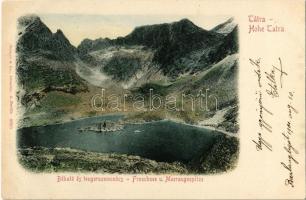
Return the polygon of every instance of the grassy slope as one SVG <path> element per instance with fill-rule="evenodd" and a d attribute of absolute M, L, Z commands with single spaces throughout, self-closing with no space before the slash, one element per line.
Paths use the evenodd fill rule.
<path fill-rule="evenodd" d="M 209 70 L 207 70 L 195 76 L 182 77 L 170 85 L 160 85 L 156 83 L 149 83 L 145 84 L 140 87 L 135 89 L 131 92 L 114 85 L 105 91 L 105 96 L 112 94 L 117 94 L 121 102 L 120 106 L 122 110 L 122 93 L 128 93 L 134 96 L 140 94 L 144 96 L 145 100 L 145 108 L 149 109 L 149 91 L 153 88 L 153 93 L 161 95 L 164 100 L 167 95 L 176 96 L 177 100 L 176 108 L 182 109 L 181 94 L 190 94 L 196 97 L 200 89 L 205 92 L 206 87 L 210 89 L 209 93 L 217 96 L 219 109 L 236 104 L 237 91 L 236 87 L 237 83 L 237 67 L 235 63 L 236 56 L 230 56 L 215 65 Z M 66 93 L 58 91 L 53 91 L 46 93 L 46 95 L 34 109 L 29 109 L 25 115 L 24 126 L 28 126 L 48 124 L 80 118 L 111 113 L 116 111 L 109 109 L 105 111 L 95 111 L 91 106 L 91 98 L 96 94 L 101 94 L 101 88 L 94 86 L 89 86 L 88 92 L 82 92 L 74 94 Z M 146 121 L 163 119 L 167 118 L 192 124 L 195 124 L 204 119 L 212 116 L 215 112 L 215 106 L 214 101 L 210 100 L 208 105 L 211 111 L 203 111 L 199 109 L 199 99 L 195 98 L 195 111 L 191 111 L 191 100 L 186 96 L 184 103 L 184 111 L 174 111 L 163 109 L 157 111 L 143 112 L 133 110 L 133 104 L 136 99 L 126 98 L 126 112 L 129 119 Z M 220 125 L 219 127 L 228 131 L 236 132 L 238 128 L 227 129 L 233 125 L 233 119 L 237 114 L 231 115 L 229 112 L 227 121 L 224 126 Z"/>
<path fill-rule="evenodd" d="M 21 122 L 20 126 L 34 126 L 51 124 L 60 122 L 79 118 L 88 116 L 95 115 L 95 112 L 93 112 L 90 103 L 92 96 L 98 93 L 102 93 L 100 89 L 96 87 L 90 86 L 88 92 L 82 92 L 74 94 L 67 93 L 59 91 L 53 91 L 49 92 L 44 96 L 36 107 L 32 108 L 28 108 L 23 117 L 25 119 Z"/>

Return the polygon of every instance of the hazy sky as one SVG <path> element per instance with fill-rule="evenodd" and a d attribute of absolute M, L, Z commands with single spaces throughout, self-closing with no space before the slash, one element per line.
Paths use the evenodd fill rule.
<path fill-rule="evenodd" d="M 203 28 L 208 30 L 230 18 L 230 16 L 206 16 L 192 15 L 188 16 L 174 15 L 161 15 L 163 16 L 155 15 L 86 15 L 75 15 L 53 14 L 43 15 L 39 15 L 42 21 L 50 28 L 52 32 L 56 32 L 57 29 L 61 29 L 72 44 L 76 46 L 85 38 L 93 39 L 109 37 L 110 38 L 115 38 L 119 36 L 124 36 L 128 34 L 137 26 L 171 22 L 179 20 L 183 18 L 187 18 L 193 22 L 196 25 Z"/>

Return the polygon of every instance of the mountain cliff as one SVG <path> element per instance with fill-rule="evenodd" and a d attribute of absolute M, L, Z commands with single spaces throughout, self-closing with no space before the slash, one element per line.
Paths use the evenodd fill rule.
<path fill-rule="evenodd" d="M 61 30 L 57 30 L 57 33 L 52 33 L 48 27 L 42 22 L 38 16 L 32 15 L 20 17 L 18 23 L 18 36 L 16 52 L 17 50 L 17 73 L 19 85 L 21 86 L 20 96 L 22 104 L 28 106 L 34 104 L 42 98 L 46 92 L 57 90 L 69 93 L 75 93 L 79 91 L 85 91 L 87 87 L 83 80 L 76 74 L 73 62 L 77 54 L 76 48 L 72 46 Z"/>
<path fill-rule="evenodd" d="M 18 53 L 27 52 L 27 53 L 41 51 L 45 56 L 49 55 L 51 59 L 58 60 L 73 60 L 74 56 L 76 52 L 76 48 L 72 46 L 61 30 L 57 30 L 57 32 L 53 34 L 47 26 L 42 22 L 38 16 L 29 15 L 31 16 L 26 16 L 19 18 L 18 23 L 18 31 L 19 29 L 18 36 L 19 36 L 17 44 L 17 49 Z"/>
<path fill-rule="evenodd" d="M 235 18 L 231 18 L 229 19 L 223 23 L 222 23 L 218 25 L 209 31 L 214 32 L 221 34 L 226 35 L 227 35 L 233 31 L 237 25 L 234 19 Z"/>
<path fill-rule="evenodd" d="M 120 37 L 112 40 L 107 38 L 94 40 L 84 39 L 77 48 L 80 56 L 84 61 L 99 68 L 101 72 L 104 72 L 109 75 L 116 78 L 117 76 L 114 71 L 110 73 L 106 66 L 109 62 L 114 64 L 114 60 L 108 59 L 112 56 L 106 56 L 110 52 L 114 52 L 110 55 L 115 55 L 115 48 L 118 52 L 124 49 L 129 49 L 126 51 L 135 51 L 135 48 L 142 49 L 152 55 L 152 60 L 143 62 L 152 62 L 146 70 L 136 64 L 130 68 L 137 69 L 134 73 L 138 71 L 149 71 L 152 67 L 161 72 L 163 76 L 174 79 L 183 74 L 193 74 L 205 69 L 220 61 L 228 55 L 237 53 L 238 49 L 236 44 L 237 40 L 233 41 L 230 45 L 231 39 L 236 39 L 237 33 L 237 28 L 233 21 L 229 21 L 235 26 L 228 35 L 220 34 L 216 30 L 210 31 L 205 30 L 195 25 L 189 19 L 183 19 L 176 22 L 136 27 L 131 33 L 124 37 Z M 125 66 L 121 66 L 119 71 L 124 71 Z M 132 78 L 128 75 L 127 79 Z M 223 26 L 218 28 L 221 30 Z"/>
<path fill-rule="evenodd" d="M 155 50 L 153 61 L 160 64 L 161 68 L 166 75 L 175 76 L 182 72 L 177 70 L 179 63 L 177 61 L 187 56 L 192 52 L 201 49 L 210 47 L 217 44 L 221 38 L 222 40 L 222 35 L 217 34 L 209 32 L 193 24 L 189 19 L 183 19 L 177 22 L 154 25 L 146 26 L 139 27 L 134 29 L 132 33 L 123 38 L 118 38 L 116 41 L 117 44 L 140 45 L 146 46 Z M 183 66 L 184 68 L 188 66 Z"/>
<path fill-rule="evenodd" d="M 58 30 L 54 33 L 36 16 L 30 15 L 22 17 L 18 20 L 17 63 L 18 82 L 20 86 L 18 96 L 21 102 L 29 111 L 26 115 L 33 121 L 37 122 L 38 118 L 33 117 L 33 113 L 48 113 L 47 119 L 53 120 L 55 116 L 66 116 L 66 113 L 73 113 L 76 106 L 80 111 L 76 114 L 81 116 L 92 114 L 89 99 L 103 88 L 110 89 L 115 94 L 129 93 L 146 95 L 150 88 L 164 96 L 168 95 L 179 96 L 183 93 L 196 96 L 199 90 L 205 91 L 207 89 L 218 98 L 218 109 L 224 113 L 224 119 L 219 120 L 217 126 L 222 127 L 227 131 L 236 132 L 238 128 L 236 119 L 237 113 L 237 85 L 238 53 L 239 49 L 238 40 L 238 28 L 235 22 L 231 19 L 209 31 L 197 26 L 186 18 L 176 22 L 136 27 L 130 34 L 115 39 L 101 38 L 94 40 L 84 39 L 77 48 L 73 47 L 62 31 Z M 201 112 L 195 113 L 188 110 L 180 113 L 167 113 L 171 118 L 184 120 L 189 123 L 197 123 L 204 118 L 213 116 L 217 111 Z M 209 107 L 214 107 L 211 100 Z M 157 114 L 163 115 L 163 111 Z"/>
<path fill-rule="evenodd" d="M 36 15 L 27 15 L 18 19 L 17 53 L 18 101 L 18 126 L 19 156 L 21 164 L 30 169 L 54 171 L 63 170 L 71 170 L 118 173 L 211 173 L 222 172 L 232 169 L 236 163 L 239 147 L 237 133 L 239 129 L 238 116 L 238 69 L 239 61 L 238 28 L 232 18 L 208 31 L 197 26 L 187 18 L 176 22 L 136 27 L 130 34 L 115 39 L 101 38 L 94 40 L 84 39 L 77 48 L 72 45 L 60 29 L 53 33 Z M 43 133 L 47 130 L 40 126 L 55 124 L 66 133 L 104 135 L 106 139 L 111 135 L 117 138 L 111 142 L 120 142 L 118 134 L 127 134 L 123 140 L 132 135 L 145 134 L 153 127 L 156 138 L 151 139 L 144 136 L 153 146 L 145 149 L 146 143 L 138 144 L 137 140 L 132 150 L 126 151 L 127 155 L 123 154 L 125 147 L 120 144 L 116 154 L 109 152 L 114 148 L 105 148 L 106 152 L 98 154 L 87 151 L 41 148 L 40 142 L 34 143 L 32 134 Z M 165 151 L 156 152 L 152 147 L 156 149 L 172 144 L 178 143 L 178 150 L 173 152 Z M 163 145 L 159 144 L 167 132 L 184 128 L 179 135 L 173 133 Z M 201 126 L 205 127 L 205 137 L 202 142 L 181 143 L 186 140 L 199 141 L 198 133 L 202 135 Z M 61 123 L 86 117 L 85 121 L 72 122 L 74 126 Z M 186 146 L 194 147 L 195 143 L 200 151 L 191 148 L 190 152 L 186 153 Z M 162 123 L 154 122 L 164 119 L 177 122 Z M 146 130 L 144 122 L 153 122 Z M 140 126 L 142 130 L 132 130 L 134 125 Z M 59 142 L 55 142 L 54 147 L 63 142 L 61 137 Z M 50 133 L 55 132 L 54 126 L 50 126 Z M 186 132 L 190 133 L 188 138 L 184 136 Z M 29 141 L 31 149 L 26 146 Z M 131 141 L 126 146 L 130 148 Z M 121 112 L 118 116 L 114 112 Z M 69 125 L 71 129 L 64 127 Z"/>

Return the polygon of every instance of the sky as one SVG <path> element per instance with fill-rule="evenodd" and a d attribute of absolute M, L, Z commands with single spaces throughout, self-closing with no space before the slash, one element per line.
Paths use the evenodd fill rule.
<path fill-rule="evenodd" d="M 65 35 L 74 46 L 78 46 L 82 40 L 86 38 L 91 39 L 103 38 L 107 37 L 113 39 L 119 36 L 124 36 L 130 33 L 134 28 L 138 26 L 172 22 L 180 20 L 184 18 L 188 18 L 190 20 L 196 25 L 205 29 L 208 30 L 225 21 L 231 17 L 229 16 L 216 16 L 194 15 L 189 15 L 185 16 L 179 15 L 161 15 L 163 16 L 157 15 L 76 15 L 54 14 L 41 14 L 40 17 L 43 22 L 50 28 L 52 32 L 56 32 L 57 29 L 61 29 Z"/>

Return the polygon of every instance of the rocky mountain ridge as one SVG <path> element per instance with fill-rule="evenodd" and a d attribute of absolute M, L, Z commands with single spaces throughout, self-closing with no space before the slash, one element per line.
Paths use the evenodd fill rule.
<path fill-rule="evenodd" d="M 227 42 L 228 38 L 237 41 L 237 28 L 232 30 L 229 34 L 232 36 L 227 36 L 214 31 L 207 31 L 195 25 L 188 19 L 183 19 L 177 22 L 143 26 L 135 28 L 131 33 L 124 37 L 120 37 L 112 40 L 107 38 L 94 40 L 84 39 L 77 48 L 80 56 L 91 64 L 95 63 L 97 65 L 103 68 L 103 64 L 99 63 L 98 58 L 90 53 L 111 47 L 115 47 L 119 48 L 123 47 L 140 46 L 153 52 L 152 65 L 158 66 L 165 76 L 175 79 L 182 74 L 186 73 L 195 73 L 204 69 L 221 60 L 230 54 L 237 53 L 237 48 L 232 49 L 228 52 Z"/>
<path fill-rule="evenodd" d="M 46 112 L 40 102 L 48 102 L 52 104 L 48 112 L 55 108 L 54 112 L 60 113 L 67 108 L 58 107 L 54 100 L 62 105 L 69 106 L 65 99 L 60 100 L 60 96 L 76 99 L 75 103 L 88 111 L 88 102 L 84 102 L 82 96 L 91 96 L 102 88 L 109 88 L 115 93 L 120 94 L 125 91 L 142 94 L 146 88 L 154 88 L 155 92 L 165 95 L 176 95 L 180 92 L 195 95 L 200 90 L 205 91 L 208 87 L 219 99 L 219 108 L 223 109 L 237 106 L 237 82 L 238 54 L 239 47 L 238 42 L 238 28 L 231 19 L 209 31 L 197 26 L 186 18 L 176 22 L 136 27 L 131 33 L 124 37 L 119 37 L 115 39 L 101 38 L 94 40 L 84 39 L 78 47 L 72 46 L 61 30 L 52 33 L 48 27 L 36 16 L 31 15 L 22 17 L 18 20 L 17 67 L 18 83 L 20 87 L 18 96 L 23 106 L 29 110 L 29 117 L 33 110 Z M 182 117 L 191 123 L 201 119 L 202 113 L 180 113 L 178 117 Z M 224 29 L 230 32 L 225 33 Z M 56 96 L 55 100 L 52 95 Z"/>
<path fill-rule="evenodd" d="M 57 33 L 52 33 L 48 27 L 42 22 L 38 16 L 33 15 L 29 15 L 19 18 L 18 25 L 17 56 L 17 68 L 18 84 L 21 86 L 18 95 L 21 100 L 21 102 L 25 107 L 36 105 L 39 100 L 44 97 L 45 93 L 52 91 L 61 91 L 69 93 L 74 93 L 87 90 L 87 85 L 77 74 L 73 63 L 77 54 L 76 48 L 72 46 L 61 30 L 57 30 Z"/>

